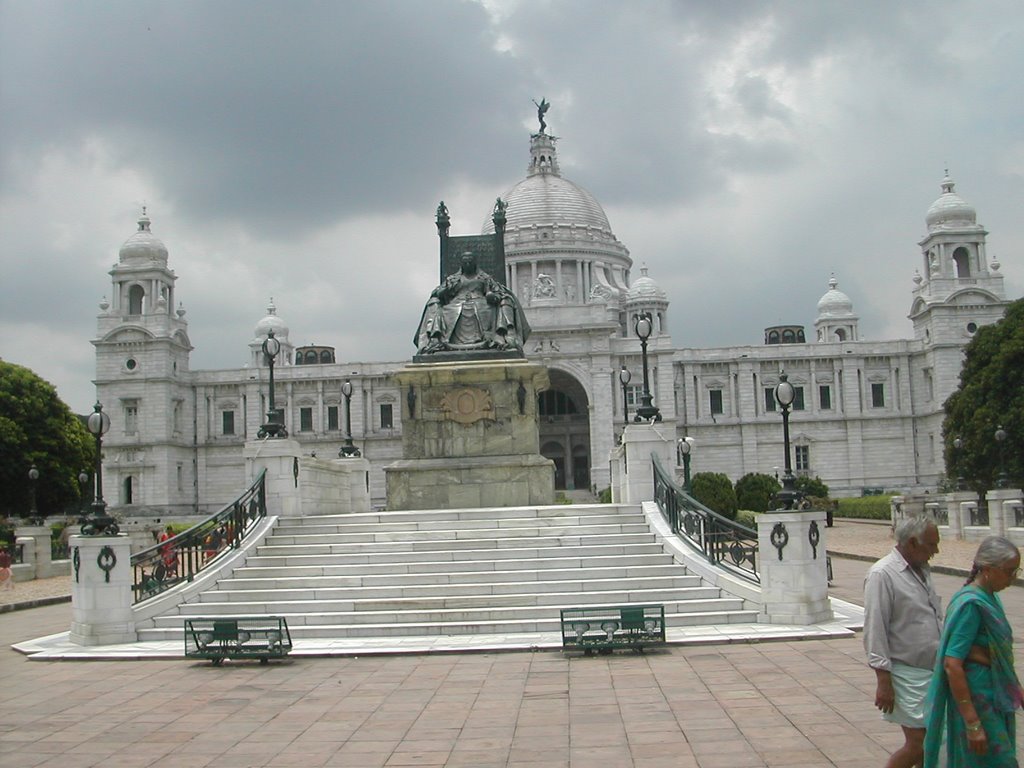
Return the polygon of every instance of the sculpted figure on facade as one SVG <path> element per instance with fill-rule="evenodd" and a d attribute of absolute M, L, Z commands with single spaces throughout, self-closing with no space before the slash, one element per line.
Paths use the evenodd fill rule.
<path fill-rule="evenodd" d="M 424 309 L 414 342 L 420 354 L 430 354 L 445 351 L 501 350 L 520 353 L 531 329 L 518 301 L 510 290 L 478 267 L 476 256 L 470 252 L 462 254 L 460 271 L 450 275 L 434 289 Z"/>

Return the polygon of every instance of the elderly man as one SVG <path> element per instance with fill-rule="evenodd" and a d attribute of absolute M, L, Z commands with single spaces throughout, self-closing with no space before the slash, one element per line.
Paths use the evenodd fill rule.
<path fill-rule="evenodd" d="M 942 629 L 942 605 L 932 585 L 928 562 L 938 552 L 939 532 L 933 520 L 922 517 L 904 519 L 896 529 L 896 544 L 893 550 L 870 568 L 865 580 L 865 609 L 864 642 L 869 664 L 876 673 L 875 706 L 882 711 L 884 720 L 900 724 L 906 741 L 888 760 L 886 768 L 908 768 L 922 764 L 925 731 L 924 702 L 934 666 Z"/>

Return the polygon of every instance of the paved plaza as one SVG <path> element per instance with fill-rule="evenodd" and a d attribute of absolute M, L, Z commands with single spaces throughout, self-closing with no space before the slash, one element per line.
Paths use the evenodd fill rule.
<path fill-rule="evenodd" d="M 878 766 L 900 742 L 898 728 L 882 722 L 872 704 L 875 678 L 864 662 L 860 636 L 826 640 L 675 646 L 642 654 L 566 658 L 559 651 L 297 658 L 267 665 L 227 662 L 223 667 L 183 660 L 35 662 L 10 649 L 11 644 L 68 629 L 71 606 L 63 603 L 0 614 L 0 766 L 77 768 L 131 766 L 243 768 L 261 766 L 401 766 L 544 767 L 575 766 L 705 768 L 755 766 Z M 832 595 L 858 603 L 867 561 L 836 557 Z M 1014 586 L 1002 594 L 1018 636 L 1018 667 L 1024 668 L 1024 588 Z M 946 600 L 962 582 L 962 576 L 936 575 L 938 592 Z M 883 541 L 876 527 L 853 539 Z"/>

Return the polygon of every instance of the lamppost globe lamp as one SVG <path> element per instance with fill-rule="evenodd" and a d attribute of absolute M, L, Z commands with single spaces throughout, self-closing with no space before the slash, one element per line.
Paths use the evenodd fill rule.
<path fill-rule="evenodd" d="M 345 403 L 346 435 L 345 442 L 339 450 L 339 457 L 352 458 L 361 456 L 359 449 L 353 443 L 351 429 L 351 408 L 350 410 L 351 399 L 354 389 L 350 380 L 346 380 L 342 385 L 341 390 L 344 397 Z"/>
<path fill-rule="evenodd" d="M 1000 424 L 994 433 L 994 437 L 998 445 L 1000 470 L 996 482 L 996 487 L 1001 488 L 1007 488 L 1009 481 L 1005 466 L 1005 454 L 1004 445 L 1007 438 L 1007 433 Z"/>
<path fill-rule="evenodd" d="M 281 343 L 275 336 L 273 329 L 270 329 L 262 345 L 262 350 L 266 358 L 269 370 L 268 403 L 267 422 L 261 426 L 257 434 L 259 438 L 267 437 L 271 438 L 284 437 L 288 436 L 283 419 L 283 413 L 275 406 L 275 393 L 274 370 L 275 360 L 281 349 Z"/>
<path fill-rule="evenodd" d="M 962 470 L 962 456 L 961 452 L 965 443 L 960 436 L 956 436 L 952 442 L 954 453 L 954 461 L 957 469 L 956 490 L 964 490 L 966 487 L 966 482 Z"/>
<path fill-rule="evenodd" d="M 30 481 L 30 511 L 29 516 L 34 520 L 38 518 L 37 501 L 37 482 L 40 474 L 36 466 L 33 463 L 28 472 L 28 477 Z"/>
<path fill-rule="evenodd" d="M 80 530 L 83 535 L 116 535 L 119 529 L 114 518 L 108 515 L 106 511 L 107 504 L 103 498 L 102 479 L 102 437 L 110 429 L 110 416 L 103 411 L 101 403 L 97 402 L 94 407 L 94 412 L 90 414 L 86 422 L 87 429 L 95 438 L 95 466 L 94 470 L 95 484 L 94 498 L 90 508 L 90 512 Z"/>
<path fill-rule="evenodd" d="M 628 423 L 629 419 L 628 401 L 627 392 L 628 385 L 631 379 L 631 372 L 622 364 L 618 375 L 622 390 L 623 404 L 624 421 Z"/>
<path fill-rule="evenodd" d="M 634 330 L 641 343 L 643 374 L 643 388 L 642 403 L 636 410 L 635 422 L 648 421 L 661 422 L 662 417 L 658 408 L 653 405 L 649 381 L 648 358 L 647 348 L 649 339 L 653 330 L 653 321 L 649 312 L 641 312 L 636 317 L 634 324 Z"/>
<path fill-rule="evenodd" d="M 794 387 L 788 380 L 788 375 L 780 371 L 779 382 L 774 391 L 774 396 L 782 411 L 784 434 L 784 473 L 782 481 L 782 489 L 776 496 L 783 509 L 792 510 L 802 495 L 795 487 L 795 477 L 792 471 L 790 452 L 789 417 L 789 411 L 795 399 L 796 392 Z"/>

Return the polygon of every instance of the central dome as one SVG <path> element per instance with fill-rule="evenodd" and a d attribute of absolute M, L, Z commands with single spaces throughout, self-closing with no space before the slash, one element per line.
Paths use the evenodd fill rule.
<path fill-rule="evenodd" d="M 507 204 L 508 229 L 558 225 L 569 227 L 594 228 L 609 232 L 611 228 L 607 216 L 593 195 L 572 182 L 550 173 L 529 176 L 517 184 L 502 197 Z M 483 234 L 494 233 L 494 222 L 488 219 L 483 228 Z"/>

